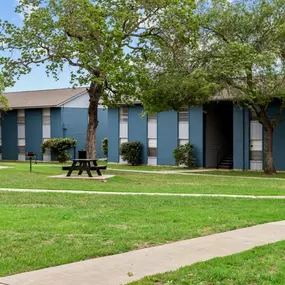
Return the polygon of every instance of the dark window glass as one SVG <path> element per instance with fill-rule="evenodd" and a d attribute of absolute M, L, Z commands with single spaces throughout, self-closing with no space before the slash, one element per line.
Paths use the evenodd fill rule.
<path fill-rule="evenodd" d="M 187 107 L 184 107 L 179 113 L 179 122 L 188 122 L 189 118 L 189 111 Z"/>
<path fill-rule="evenodd" d="M 123 122 L 128 122 L 128 107 L 124 106 L 123 105 L 120 109 L 120 121 Z"/>
<path fill-rule="evenodd" d="M 262 161 L 262 151 L 251 151 L 250 154 L 250 160 L 261 161 Z"/>
<path fill-rule="evenodd" d="M 18 149 L 18 153 L 21 154 L 25 154 L 25 146 L 19 146 Z"/>
<path fill-rule="evenodd" d="M 157 155 L 157 148 L 153 148 L 149 147 L 148 150 L 148 156 L 152 157 L 156 157 Z"/>
<path fill-rule="evenodd" d="M 157 114 L 151 114 L 149 115 L 148 116 L 148 121 L 151 122 L 156 122 L 157 120 Z"/>

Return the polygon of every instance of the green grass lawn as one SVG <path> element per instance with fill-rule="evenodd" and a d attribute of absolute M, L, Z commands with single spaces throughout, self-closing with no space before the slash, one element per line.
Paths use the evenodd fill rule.
<path fill-rule="evenodd" d="M 132 165 L 120 164 L 110 163 L 109 162 L 108 167 L 113 169 L 130 170 L 149 171 L 182 171 L 186 170 L 188 171 L 189 169 L 183 167 L 171 166 L 158 166 L 144 165 L 130 166 Z"/>
<path fill-rule="evenodd" d="M 80 195 L 61 193 L 42 193 L 0 192 L 0 275 L 4 276 L 10 274 L 37 269 L 100 256 L 109 255 L 159 244 L 196 237 L 272 221 L 284 220 L 285 209 L 283 200 L 263 200 L 220 198 L 190 197 L 158 197 L 140 196 Z"/>
<path fill-rule="evenodd" d="M 184 267 L 176 271 L 145 278 L 140 281 L 130 283 L 129 285 L 192 285 L 244 285 L 248 284 L 277 285 L 285 284 L 284 279 L 285 281 L 285 241 L 252 249 L 243 253 L 221 258 L 217 258 L 206 262 L 197 263 L 191 266 Z"/>
<path fill-rule="evenodd" d="M 259 171 L 238 171 L 234 170 L 230 171 L 225 171 L 220 170 L 216 171 L 213 171 L 199 172 L 199 174 L 208 175 L 218 175 L 227 176 L 246 177 L 264 178 L 275 179 L 285 179 L 285 174 L 284 172 L 280 172 L 276 174 L 272 175 L 267 175 L 263 173 L 265 172 Z"/>
<path fill-rule="evenodd" d="M 268 195 L 285 195 L 285 180 L 265 179 L 255 179 L 236 177 L 228 177 L 217 175 L 210 176 L 204 175 L 198 175 L 160 174 L 105 171 L 109 174 L 115 174 L 117 177 L 110 179 L 106 184 L 100 181 L 88 180 L 74 180 L 58 179 L 48 178 L 51 176 L 66 173 L 61 171 L 61 165 L 57 164 L 41 164 L 33 165 L 33 174 L 29 173 L 29 163 L 1 163 L 0 165 L 10 166 L 15 168 L 4 169 L 0 169 L 0 187 L 13 188 L 47 189 L 58 190 L 80 190 L 134 192 L 180 193 L 229 194 Z M 222 172 L 226 174 L 231 172 Z"/>

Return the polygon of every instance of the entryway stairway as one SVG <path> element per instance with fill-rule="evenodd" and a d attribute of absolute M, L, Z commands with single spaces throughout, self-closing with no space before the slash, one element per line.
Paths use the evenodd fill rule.
<path fill-rule="evenodd" d="M 224 157 L 220 163 L 219 163 L 217 168 L 220 169 L 233 169 L 233 154 L 231 153 L 224 156 Z"/>

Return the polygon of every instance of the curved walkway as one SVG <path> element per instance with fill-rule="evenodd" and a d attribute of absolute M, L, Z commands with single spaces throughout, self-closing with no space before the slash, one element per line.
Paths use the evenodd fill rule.
<path fill-rule="evenodd" d="M 168 244 L 125 253 L 121 254 L 88 260 L 45 269 L 16 275 L 4 278 L 0 278 L 0 284 L 11 285 L 77 285 L 81 284 L 88 285 L 116 285 L 125 284 L 135 280 L 138 280 L 146 276 L 178 269 L 183 266 L 190 265 L 197 262 L 204 261 L 217 257 L 221 257 L 241 252 L 259 246 L 280 241 L 285 239 L 285 221 L 280 221 L 227 232 Z"/>

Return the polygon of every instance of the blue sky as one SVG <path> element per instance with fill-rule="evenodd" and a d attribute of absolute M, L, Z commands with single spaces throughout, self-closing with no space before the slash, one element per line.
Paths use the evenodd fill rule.
<path fill-rule="evenodd" d="M 33 67 L 32 72 L 28 75 L 22 76 L 20 80 L 16 83 L 14 87 L 6 89 L 6 91 L 15 91 L 36 90 L 61 88 L 72 87 L 69 83 L 69 79 L 70 79 L 68 67 L 66 67 L 64 71 L 60 76 L 60 80 L 56 81 L 51 77 L 47 77 L 44 66 L 39 67 Z M 0 0 L 0 19 L 7 20 L 15 24 L 19 25 L 21 22 L 21 16 L 15 13 L 14 10 L 17 4 L 17 0 Z"/>

